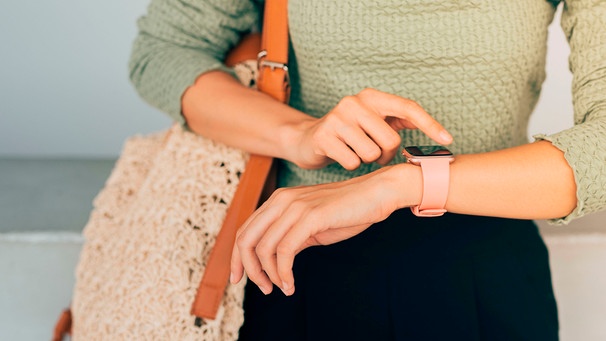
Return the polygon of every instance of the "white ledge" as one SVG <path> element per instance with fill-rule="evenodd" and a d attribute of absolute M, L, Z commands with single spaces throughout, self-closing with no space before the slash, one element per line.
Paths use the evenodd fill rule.
<path fill-rule="evenodd" d="M 69 231 L 62 231 L 44 232 L 22 232 L 0 233 L 0 243 L 5 242 L 38 244 L 45 243 L 75 243 L 79 244 L 83 243 L 84 239 L 81 233 Z"/>
<path fill-rule="evenodd" d="M 583 245 L 592 244 L 606 244 L 606 233 L 588 233 L 586 234 L 544 234 L 543 238 L 546 244 L 550 245 L 571 244 L 585 244 Z"/>

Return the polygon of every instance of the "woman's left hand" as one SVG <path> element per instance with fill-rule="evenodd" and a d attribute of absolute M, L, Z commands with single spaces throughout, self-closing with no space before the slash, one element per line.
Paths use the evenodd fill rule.
<path fill-rule="evenodd" d="M 245 270 L 248 277 L 266 294 L 270 294 L 275 283 L 287 295 L 294 294 L 294 280 L 292 270 L 295 255 L 309 246 L 332 244 L 352 237 L 362 232 L 372 224 L 384 220 L 396 209 L 412 204 L 421 198 L 408 198 L 409 203 L 405 202 L 403 186 L 399 185 L 406 176 L 403 172 L 404 164 L 384 168 L 369 174 L 342 182 L 282 189 L 277 190 L 244 224 L 238 232 L 231 260 L 231 282 L 236 283 L 240 281 Z M 420 184 L 420 174 L 412 174 L 408 176 L 407 184 Z M 419 179 L 410 178 L 417 175 Z"/>

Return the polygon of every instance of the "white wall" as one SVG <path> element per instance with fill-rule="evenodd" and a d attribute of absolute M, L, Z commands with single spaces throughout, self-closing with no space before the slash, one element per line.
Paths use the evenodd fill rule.
<path fill-rule="evenodd" d="M 546 67 L 547 77 L 543 87 L 540 99 L 531 119 L 529 127 L 529 135 L 540 133 L 548 134 L 557 132 L 572 126 L 573 122 L 572 114 L 573 110 L 572 103 L 571 84 L 572 76 L 569 70 L 568 63 L 568 58 L 570 50 L 560 25 L 560 21 L 561 7 L 549 29 L 548 50 L 547 63 Z"/>

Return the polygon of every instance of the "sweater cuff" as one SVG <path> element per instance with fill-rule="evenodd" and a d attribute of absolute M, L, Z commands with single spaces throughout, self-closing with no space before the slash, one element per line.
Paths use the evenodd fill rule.
<path fill-rule="evenodd" d="M 538 134 L 533 136 L 535 140 L 545 140 L 550 142 L 564 153 L 565 158 L 573 170 L 576 184 L 577 206 L 569 215 L 556 219 L 547 220 L 550 224 L 559 225 L 565 225 L 575 219 L 590 213 L 602 210 L 606 205 L 606 161 L 606 142 L 603 137 L 606 127 L 601 121 L 597 120 L 592 122 L 587 122 L 555 134 L 550 135 Z"/>

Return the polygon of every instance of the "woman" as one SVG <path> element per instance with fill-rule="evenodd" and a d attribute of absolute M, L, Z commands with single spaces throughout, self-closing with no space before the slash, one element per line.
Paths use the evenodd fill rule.
<path fill-rule="evenodd" d="M 241 227 L 232 259 L 232 282 L 238 282 L 246 271 L 245 322 L 240 334 L 240 340 L 552 340 L 557 339 L 557 316 L 545 247 L 531 219 L 551 219 L 563 223 L 606 206 L 606 32 L 606 1 L 566 0 L 561 23 L 571 44 L 571 67 L 574 73 L 575 127 L 528 144 L 525 128 L 544 79 L 547 28 L 553 17 L 557 1 L 393 0 L 353 1 L 289 0 L 292 93 L 290 107 L 240 85 L 221 63 L 227 51 L 258 22 L 261 3 L 250 0 L 152 0 L 147 16 L 138 21 L 140 30 L 131 58 L 131 79 L 143 97 L 195 132 L 246 151 L 280 158 L 279 190 Z M 404 162 L 399 146 L 447 144 L 455 156 L 442 185 L 432 191 L 420 166 Z M 438 195 L 447 199 L 443 208 L 450 213 L 434 218 L 418 218 L 406 208 L 422 205 L 423 198 Z"/>

